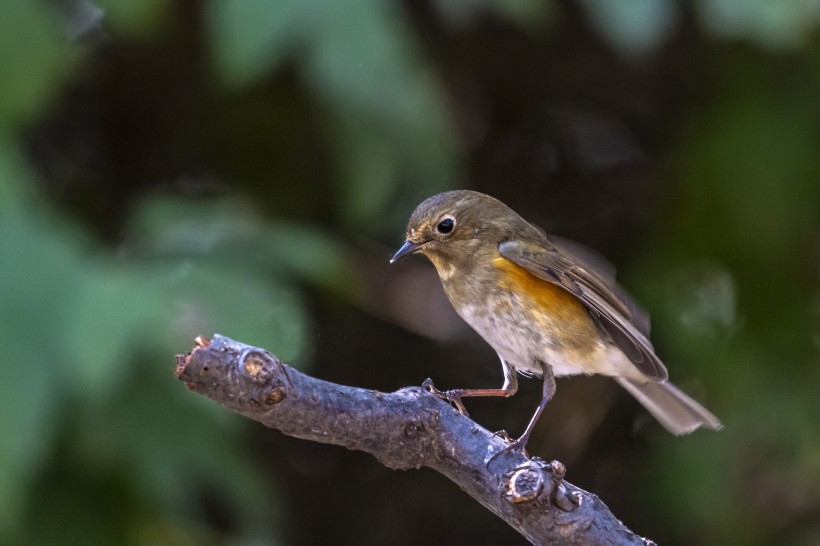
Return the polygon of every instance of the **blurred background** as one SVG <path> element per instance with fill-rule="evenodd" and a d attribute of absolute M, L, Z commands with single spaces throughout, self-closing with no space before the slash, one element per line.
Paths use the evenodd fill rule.
<path fill-rule="evenodd" d="M 663 544 L 820 544 L 820 367 L 818 361 L 820 289 L 820 5 L 816 0 L 752 1 L 328 0 L 6 0 L 0 30 L 0 346 L 0 542 L 11 544 L 526 544 L 522 538 L 442 477 L 429 470 L 393 472 L 364 454 L 289 438 L 238 417 L 185 389 L 173 376 L 174 354 L 188 352 L 196 335 L 224 334 L 268 349 L 299 368 L 327 380 L 390 392 L 432 377 L 441 388 L 497 386 L 502 380 L 496 357 L 450 310 L 431 265 L 417 257 L 389 267 L 387 259 L 403 240 L 405 221 L 418 202 L 440 190 L 469 187 L 495 195 L 542 228 L 598 249 L 618 267 L 620 280 L 652 312 L 656 347 L 676 383 L 719 415 L 726 429 L 677 438 L 668 434 L 613 382 L 600 378 L 563 379 L 529 446 L 531 453 L 568 464 L 568 480 L 597 494 L 630 528 Z M 490 430 L 522 431 L 541 394 L 540 381 L 527 380 L 513 399 L 469 401 L 472 416 Z"/>

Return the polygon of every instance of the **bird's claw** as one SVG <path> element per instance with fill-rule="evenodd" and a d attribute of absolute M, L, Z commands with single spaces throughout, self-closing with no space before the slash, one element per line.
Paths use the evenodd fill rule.
<path fill-rule="evenodd" d="M 486 466 L 489 467 L 493 460 L 505 453 L 513 451 L 519 452 L 525 457 L 529 459 L 529 455 L 526 451 L 527 437 L 523 436 L 513 441 L 504 430 L 494 433 L 493 437 L 498 437 L 509 443 L 507 445 L 491 455 L 486 462 Z"/>
<path fill-rule="evenodd" d="M 423 381 L 421 388 L 430 393 L 438 396 L 442 393 L 435 387 L 431 378 L 428 378 Z"/>
<path fill-rule="evenodd" d="M 461 399 L 461 391 L 457 390 L 441 391 L 435 387 L 431 379 L 429 378 L 422 383 L 422 388 L 426 391 L 451 404 L 462 414 L 469 417 L 469 415 Z"/>

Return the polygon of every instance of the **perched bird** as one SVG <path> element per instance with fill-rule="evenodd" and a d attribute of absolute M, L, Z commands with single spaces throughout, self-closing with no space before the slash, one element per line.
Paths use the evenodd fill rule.
<path fill-rule="evenodd" d="M 702 427 L 718 430 L 722 423 L 710 412 L 668 381 L 668 373 L 649 340 L 649 320 L 614 281 L 614 275 L 594 268 L 529 223 L 497 199 L 474 191 L 461 190 L 441 193 L 422 202 L 411 215 L 406 232 L 406 241 L 391 259 L 391 263 L 417 251 L 428 257 L 436 268 L 448 298 L 459 315 L 491 345 L 501 359 L 504 381 L 500 388 L 439 391 L 428 382 L 427 388 L 465 412 L 462 397 L 479 396 L 512 396 L 517 390 L 517 374 L 543 376 L 543 397 L 523 434 L 505 449 L 524 449 L 534 426 L 555 391 L 555 376 L 600 374 L 614 378 L 674 435 L 686 434 Z"/>

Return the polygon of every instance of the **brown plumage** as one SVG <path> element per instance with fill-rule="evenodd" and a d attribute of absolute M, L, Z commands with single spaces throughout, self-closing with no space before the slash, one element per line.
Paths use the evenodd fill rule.
<path fill-rule="evenodd" d="M 688 433 L 700 427 L 718 429 L 722 425 L 714 415 L 667 381 L 668 373 L 649 340 L 649 319 L 617 284 L 612 273 L 592 265 L 521 218 L 518 214 L 496 199 L 477 192 L 462 190 L 435 195 L 416 207 L 407 226 L 407 240 L 391 261 L 417 251 L 427 256 L 436 267 L 446 293 L 455 309 L 500 355 L 505 381 L 501 389 L 463 389 L 437 393 L 463 410 L 462 396 L 510 396 L 518 389 L 515 371 L 544 377 L 543 399 L 523 435 L 508 448 L 524 448 L 536 421 L 554 392 L 554 376 L 581 374 L 603 374 L 614 378 L 674 434 Z"/>

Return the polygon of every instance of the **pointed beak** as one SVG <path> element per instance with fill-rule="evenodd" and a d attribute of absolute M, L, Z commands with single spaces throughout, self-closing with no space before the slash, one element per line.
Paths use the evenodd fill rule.
<path fill-rule="evenodd" d="M 422 247 L 424 243 L 417 243 L 407 240 L 398 251 L 394 254 L 390 260 L 391 264 L 397 261 L 403 257 L 410 254 L 414 253 Z"/>

